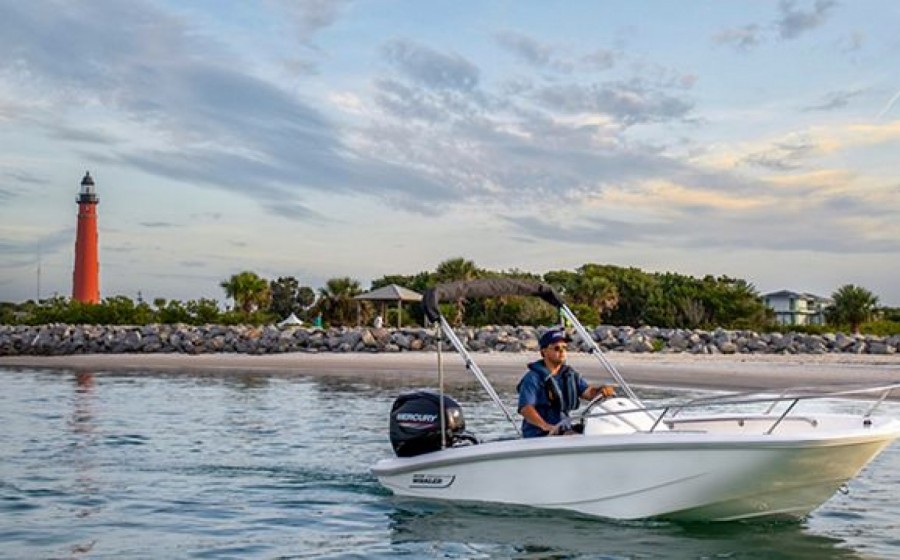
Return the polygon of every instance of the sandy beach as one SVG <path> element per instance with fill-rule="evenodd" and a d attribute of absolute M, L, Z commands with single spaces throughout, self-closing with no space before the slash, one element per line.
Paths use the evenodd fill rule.
<path fill-rule="evenodd" d="M 808 387 L 848 384 L 877 384 L 900 383 L 900 355 L 859 355 L 837 354 L 809 355 L 735 355 L 639 354 L 613 352 L 605 356 L 632 385 L 731 390 L 746 390 L 803 386 Z M 438 357 L 434 352 L 404 353 L 293 353 L 260 355 L 224 354 L 185 355 L 181 354 L 102 354 L 43 357 L 21 356 L 0 356 L 0 368 L 59 369 L 99 372 L 110 371 L 140 371 L 189 372 L 209 374 L 243 374 L 254 372 L 281 375 L 335 377 L 378 384 L 398 384 L 412 386 L 434 385 L 437 381 Z M 523 373 L 525 364 L 537 357 L 537 353 L 476 353 L 472 357 L 498 389 L 514 387 Z M 456 353 L 443 352 L 442 361 L 446 381 L 451 384 L 476 383 Z M 569 360 L 591 382 L 610 381 L 597 359 L 584 354 L 573 354 Z"/>

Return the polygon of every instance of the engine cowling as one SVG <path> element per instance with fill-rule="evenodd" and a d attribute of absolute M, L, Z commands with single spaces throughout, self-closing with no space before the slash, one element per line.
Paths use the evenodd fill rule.
<path fill-rule="evenodd" d="M 465 421 L 461 406 L 447 395 L 443 395 L 444 420 L 445 428 L 442 442 L 441 425 L 441 395 L 431 391 L 421 390 L 400 395 L 392 405 L 390 416 L 390 440 L 396 455 L 400 457 L 409 457 L 439 450 L 444 447 L 454 446 L 459 440 L 472 438 L 465 433 Z"/>

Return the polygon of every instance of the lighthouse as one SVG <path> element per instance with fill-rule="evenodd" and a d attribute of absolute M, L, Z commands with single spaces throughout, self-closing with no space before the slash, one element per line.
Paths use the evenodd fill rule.
<path fill-rule="evenodd" d="M 96 195 L 94 181 L 87 171 L 81 182 L 81 188 L 77 198 L 78 208 L 72 299 L 77 301 L 96 304 L 100 302 L 99 279 L 98 233 L 97 224 L 97 205 L 100 201 Z"/>

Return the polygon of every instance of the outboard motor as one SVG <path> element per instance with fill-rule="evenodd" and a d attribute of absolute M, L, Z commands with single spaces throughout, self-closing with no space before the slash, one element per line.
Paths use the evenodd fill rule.
<path fill-rule="evenodd" d="M 441 396 L 434 392 L 422 390 L 401 395 L 393 403 L 390 416 L 390 440 L 397 457 L 410 457 L 442 449 L 440 406 Z M 444 394 L 443 401 L 446 431 L 443 440 L 443 447 L 451 447 L 464 442 L 478 443 L 474 436 L 465 432 L 465 422 L 462 410 L 458 403 L 448 396 Z"/>

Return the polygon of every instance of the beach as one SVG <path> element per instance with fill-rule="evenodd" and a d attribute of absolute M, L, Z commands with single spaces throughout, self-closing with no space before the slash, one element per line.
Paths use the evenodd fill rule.
<path fill-rule="evenodd" d="M 900 382 L 900 355 L 807 354 L 799 355 L 740 354 L 722 355 L 699 355 L 672 353 L 644 353 L 611 352 L 603 355 L 632 385 L 724 390 L 756 390 L 768 388 L 803 387 L 815 388 L 847 384 L 887 384 Z M 59 369 L 98 372 L 109 371 L 145 371 L 188 372 L 226 375 L 252 372 L 289 376 L 336 377 L 358 382 L 415 386 L 436 385 L 438 377 L 438 354 L 434 352 L 376 353 L 320 353 L 294 352 L 260 355 L 227 353 L 195 355 L 175 354 L 96 354 L 53 356 L 0 356 L 0 368 Z M 514 388 L 529 361 L 537 359 L 537 353 L 494 353 L 472 353 L 472 358 L 497 388 Z M 462 359 L 454 352 L 443 352 L 440 356 L 446 383 L 454 384 L 476 383 L 474 377 L 466 371 Z M 597 359 L 586 354 L 570 355 L 570 362 L 591 382 L 607 382 L 611 379 Z"/>

